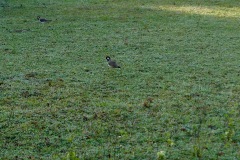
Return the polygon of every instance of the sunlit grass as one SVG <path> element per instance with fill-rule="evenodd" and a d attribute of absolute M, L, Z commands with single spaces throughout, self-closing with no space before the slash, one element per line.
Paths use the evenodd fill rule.
<path fill-rule="evenodd" d="M 229 8 L 225 7 L 203 6 L 184 6 L 166 5 L 162 5 L 158 6 L 142 6 L 142 8 L 145 8 L 155 10 L 161 10 L 178 12 L 183 13 L 194 14 L 211 16 L 222 17 L 236 18 L 240 16 L 240 7 L 233 7 Z"/>

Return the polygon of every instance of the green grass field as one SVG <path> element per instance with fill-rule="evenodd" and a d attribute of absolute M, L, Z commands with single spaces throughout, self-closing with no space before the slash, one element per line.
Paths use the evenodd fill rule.
<path fill-rule="evenodd" d="M 235 160 L 240 159 L 240 10 L 240 0 L 234 0 L 74 0 L 61 0 L 57 1 L 41 0 L 0 0 L 0 148 L 0 160 L 25 159 L 130 159 L 209 160 Z M 119 63 L 121 69 L 109 68 L 105 58 L 108 54 Z M 53 21 L 42 24 L 37 20 L 37 15 Z"/>

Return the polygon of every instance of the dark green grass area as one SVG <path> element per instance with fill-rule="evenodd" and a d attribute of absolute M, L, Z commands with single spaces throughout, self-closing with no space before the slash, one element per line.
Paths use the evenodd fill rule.
<path fill-rule="evenodd" d="M 240 33 L 240 4 L 238 0 L 213 0 L 209 1 L 181 0 L 177 1 L 169 0 L 82 0 L 42 1 L 34 0 L 30 1 L 2 0 L 0 4 L 0 143 L 0 159 L 123 159 L 208 159 L 231 160 L 240 159 Z M 107 54 L 119 63 L 122 69 L 113 69 L 108 67 L 105 58 Z M 43 24 L 37 21 L 37 15 L 53 21 Z"/>

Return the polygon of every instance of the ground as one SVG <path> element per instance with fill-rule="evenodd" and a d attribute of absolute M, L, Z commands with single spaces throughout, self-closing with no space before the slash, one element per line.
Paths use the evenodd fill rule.
<path fill-rule="evenodd" d="M 209 1 L 191 0 L 137 0 L 133 1 L 121 0 L 61 0 L 57 1 L 39 0 L 12 1 L 2 0 L 0 4 L 0 121 L 0 159 L 133 159 L 215 159 L 240 159 L 240 63 L 240 20 L 240 2 L 236 0 L 213 0 Z M 105 59 L 107 55 L 118 62 L 120 69 L 109 68 Z M 37 20 L 37 15 L 53 21 L 47 23 L 41 23 Z"/>

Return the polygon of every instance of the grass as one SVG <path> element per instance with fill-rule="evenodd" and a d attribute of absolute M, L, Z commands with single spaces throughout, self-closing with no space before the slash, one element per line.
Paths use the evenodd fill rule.
<path fill-rule="evenodd" d="M 158 0 L 113 1 L 107 0 L 55 1 L 0 1 L 0 24 L 1 28 L 0 41 L 0 119 L 0 159 L 12 159 L 182 159 L 240 159 L 240 116 L 239 99 L 240 89 L 239 52 L 240 48 L 239 31 L 239 1 L 235 0 L 189 1 Z M 121 69 L 114 69 L 108 68 L 105 58 L 108 54 L 121 65 Z M 46 24 L 39 23 L 36 18 L 39 15 L 53 21 Z"/>

